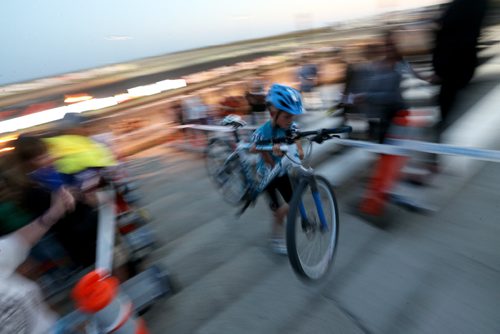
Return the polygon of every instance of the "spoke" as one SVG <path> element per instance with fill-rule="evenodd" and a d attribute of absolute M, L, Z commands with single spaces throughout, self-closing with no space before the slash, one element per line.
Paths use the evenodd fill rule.
<path fill-rule="evenodd" d="M 323 256 L 322 257 L 323 249 L 323 240 L 322 233 L 318 233 L 319 245 L 319 252 L 320 252 L 319 256 L 319 260 L 321 260 Z"/>
<path fill-rule="evenodd" d="M 309 221 L 312 225 L 312 230 L 310 225 L 303 229 L 300 221 L 300 230 L 296 227 L 297 252 L 299 256 L 299 265 L 305 277 L 312 279 L 316 279 L 324 275 L 330 266 L 331 255 L 330 251 L 334 250 L 337 241 L 335 237 L 337 230 L 335 199 L 331 193 L 327 182 L 319 178 L 318 185 L 318 193 L 319 202 L 315 201 L 309 184 L 304 191 L 301 199 Z M 324 216 L 325 230 L 320 229 L 322 225 L 320 220 L 318 211 L 323 211 Z M 304 236 L 299 236 L 300 232 Z"/>
<path fill-rule="evenodd" d="M 311 261 L 309 261 L 311 257 L 312 252 L 309 252 L 307 257 L 307 261 L 306 262 L 308 266 L 310 262 Z M 310 244 L 309 247 L 310 248 L 311 248 Z"/>
<path fill-rule="evenodd" d="M 330 203 L 328 196 L 324 196 L 320 196 L 321 200 L 321 205 L 325 214 L 325 217 L 327 229 L 325 233 L 321 229 L 318 231 L 318 235 L 320 247 L 320 252 L 318 262 L 319 264 L 319 261 L 323 260 L 323 256 L 327 254 L 330 243 L 330 233 L 332 233 L 331 226 L 330 227 L 331 217 L 331 209 L 328 204 L 328 208 L 326 208 L 324 204 L 326 203 Z M 326 238 L 326 242 L 322 239 Z M 323 247 L 326 246 L 326 248 Z M 328 194 L 323 194 L 326 195 Z"/>
<path fill-rule="evenodd" d="M 318 264 L 322 257 L 323 253 L 322 248 L 324 244 L 322 240 L 322 234 L 319 229 L 320 227 L 319 215 L 317 213 L 317 209 L 316 204 L 313 198 L 311 189 L 306 193 L 310 196 L 303 196 L 302 201 L 308 215 L 309 222 L 314 222 L 313 231 L 309 232 L 309 235 L 304 232 L 301 234 L 304 234 L 304 240 L 301 244 L 301 251 L 303 262 L 305 267 L 312 267 Z M 307 201 L 303 198 L 307 197 Z M 310 236 L 311 240 L 308 240 Z M 320 201 L 323 203 L 323 200 Z"/>
<path fill-rule="evenodd" d="M 311 244 L 308 239 L 307 235 L 302 229 L 301 225 L 299 225 L 300 227 L 296 233 L 298 239 L 300 235 L 300 249 L 302 249 L 301 253 L 304 254 L 311 248 Z M 299 246 L 299 243 L 297 243 L 297 246 Z"/>
<path fill-rule="evenodd" d="M 306 235 L 305 240 L 306 244 L 305 251 L 306 249 L 308 253 L 307 260 L 308 265 L 310 260 L 311 256 L 314 252 L 314 240 L 309 240 Z"/>

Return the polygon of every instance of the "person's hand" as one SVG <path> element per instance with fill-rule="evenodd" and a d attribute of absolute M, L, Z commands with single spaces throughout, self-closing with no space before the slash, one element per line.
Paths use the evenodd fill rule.
<path fill-rule="evenodd" d="M 353 103 L 355 104 L 359 104 L 364 102 L 365 100 L 365 94 L 361 93 L 357 93 L 359 94 L 353 94 Z"/>
<path fill-rule="evenodd" d="M 437 75 L 434 74 L 434 75 L 429 76 L 423 79 L 426 81 L 430 83 L 431 84 L 437 85 L 441 83 L 442 79 Z"/>
<path fill-rule="evenodd" d="M 51 223 L 55 223 L 60 219 L 68 212 L 73 210 L 75 206 L 75 201 L 73 195 L 65 188 L 63 187 L 58 190 L 52 194 L 51 205 L 48 211 L 44 215 L 44 220 L 45 220 Z"/>
<path fill-rule="evenodd" d="M 83 194 L 82 201 L 86 204 L 92 207 L 97 207 L 99 204 L 99 200 L 98 200 L 96 192 L 95 191 L 93 192 L 84 192 Z"/>
<path fill-rule="evenodd" d="M 280 146 L 282 145 L 278 144 L 274 144 L 272 150 L 274 155 L 277 156 L 281 157 L 285 154 L 281 151 Z"/>
<path fill-rule="evenodd" d="M 304 153 L 303 149 L 301 145 L 298 145 L 297 148 L 297 152 L 300 160 L 303 160 L 304 158 Z"/>

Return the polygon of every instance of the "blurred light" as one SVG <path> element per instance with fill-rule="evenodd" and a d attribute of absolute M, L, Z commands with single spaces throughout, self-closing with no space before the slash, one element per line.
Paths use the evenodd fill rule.
<path fill-rule="evenodd" d="M 117 103 L 114 97 L 109 97 L 107 98 L 93 99 L 86 101 L 73 104 L 66 107 L 68 112 L 75 113 L 79 113 L 87 111 L 95 110 L 112 106 L 117 105 Z"/>
<path fill-rule="evenodd" d="M 128 89 L 128 93 L 131 97 L 135 97 L 148 96 L 160 93 L 160 92 L 180 88 L 187 86 L 186 80 L 182 79 L 177 79 L 175 80 L 166 80 L 160 81 L 154 84 L 140 86 Z"/>
<path fill-rule="evenodd" d="M 15 140 L 19 137 L 16 135 L 6 135 L 8 136 L 0 137 L 0 143 L 4 143 Z"/>
<path fill-rule="evenodd" d="M 135 87 L 130 89 L 128 89 L 128 94 L 129 94 L 134 97 L 148 96 L 160 93 L 161 91 L 160 87 L 155 84 L 150 84 L 152 85 L 147 85 Z"/>
<path fill-rule="evenodd" d="M 187 85 L 186 80 L 182 79 L 178 79 L 174 80 L 165 80 L 157 82 L 156 85 L 163 91 L 180 88 L 188 86 Z"/>
<path fill-rule="evenodd" d="M 182 79 L 177 79 L 173 80 L 166 80 L 160 81 L 154 84 L 140 86 L 128 89 L 128 93 L 119 94 L 112 97 L 102 98 L 97 99 L 85 94 L 74 95 L 67 96 L 64 102 L 72 104 L 66 106 L 45 110 L 28 115 L 10 119 L 0 122 L 0 133 L 12 132 L 20 129 L 24 129 L 62 119 L 66 113 L 80 113 L 88 111 L 101 109 L 113 106 L 130 99 L 143 96 L 147 96 L 157 94 L 164 91 L 185 87 L 187 86 L 186 80 Z"/>
<path fill-rule="evenodd" d="M 81 94 L 77 95 L 69 95 L 65 96 L 65 98 L 64 102 L 67 103 L 73 103 L 85 101 L 92 99 L 93 97 L 89 95 L 85 94 Z"/>
<path fill-rule="evenodd" d="M 14 150 L 14 147 L 7 147 L 0 149 L 0 153 L 8 151 Z"/>
<path fill-rule="evenodd" d="M 51 109 L 32 114 L 14 118 L 4 121 L 0 122 L 0 133 L 11 132 L 21 129 L 23 129 L 50 122 L 58 120 L 63 118 L 67 107 L 60 107 Z"/>
<path fill-rule="evenodd" d="M 24 116 L 14 118 L 0 122 L 0 133 L 12 132 L 20 129 L 24 129 L 62 119 L 66 113 L 70 112 L 75 113 L 79 113 L 87 111 L 95 110 L 117 105 L 117 103 L 114 97 L 110 97 L 108 98 L 94 99 L 65 106 L 46 110 L 36 113 Z"/>
<path fill-rule="evenodd" d="M 114 96 L 115 101 L 118 103 L 119 103 L 135 98 L 135 97 L 127 93 L 122 93 L 124 94 L 119 94 Z"/>

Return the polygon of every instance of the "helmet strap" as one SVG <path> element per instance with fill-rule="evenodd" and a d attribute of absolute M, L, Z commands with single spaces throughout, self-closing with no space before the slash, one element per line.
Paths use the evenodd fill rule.
<path fill-rule="evenodd" d="M 276 112 L 273 118 L 272 136 L 272 138 L 273 140 L 276 136 L 276 132 L 278 127 L 277 122 L 277 120 L 279 116 L 282 111 L 281 110 L 276 108 L 277 111 Z"/>
<path fill-rule="evenodd" d="M 273 117 L 274 122 L 274 126 L 277 126 L 277 120 L 281 112 L 281 110 L 278 110 L 275 114 L 274 119 Z"/>

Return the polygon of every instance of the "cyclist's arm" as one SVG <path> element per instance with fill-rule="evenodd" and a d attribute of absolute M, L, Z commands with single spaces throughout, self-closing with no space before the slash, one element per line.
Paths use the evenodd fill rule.
<path fill-rule="evenodd" d="M 252 136 L 251 141 L 253 144 L 250 149 L 249 152 L 254 153 L 260 153 L 265 164 L 274 168 L 275 162 L 271 153 L 272 152 L 260 150 L 257 149 L 257 144 L 255 143 L 266 140 L 268 139 L 260 133 L 260 129 L 257 129 Z M 277 156 L 282 156 L 283 154 L 279 148 L 281 146 L 278 144 L 274 144 L 273 147 L 273 153 Z"/>
<path fill-rule="evenodd" d="M 262 157 L 265 163 L 270 166 L 274 168 L 275 163 L 274 159 L 269 151 L 265 151 L 259 150 L 257 149 L 255 144 L 253 144 L 249 151 L 252 153 L 259 153 Z M 273 147 L 273 153 L 276 155 L 283 155 L 283 154 L 280 149 L 280 145 L 278 144 L 274 144 Z"/>
<path fill-rule="evenodd" d="M 274 167 L 275 163 L 274 159 L 273 159 L 271 154 L 269 152 L 265 151 L 264 150 L 261 154 L 265 163 L 270 166 L 273 167 Z"/>
<path fill-rule="evenodd" d="M 302 144 L 299 140 L 296 140 L 295 143 L 297 148 L 297 152 L 300 160 L 303 160 L 304 158 L 304 154 Z"/>

